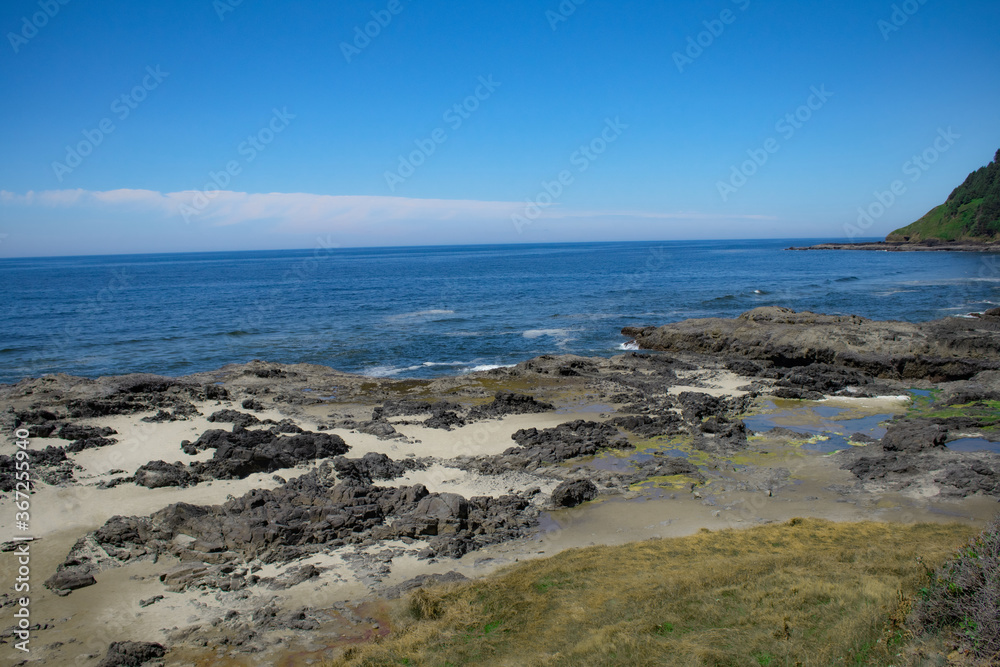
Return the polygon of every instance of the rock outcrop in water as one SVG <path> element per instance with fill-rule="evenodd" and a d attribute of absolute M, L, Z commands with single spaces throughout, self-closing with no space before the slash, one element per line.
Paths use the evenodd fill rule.
<path fill-rule="evenodd" d="M 635 339 L 642 349 L 695 353 L 726 358 L 742 358 L 764 362 L 777 369 L 798 369 L 816 364 L 859 371 L 870 377 L 902 380 L 925 379 L 936 382 L 968 379 L 980 371 L 1000 368 L 1000 320 L 951 318 L 921 323 L 875 321 L 857 316 L 839 316 L 800 312 L 778 307 L 762 307 L 747 312 L 734 319 L 694 319 L 658 327 L 624 328 L 622 333 Z"/>

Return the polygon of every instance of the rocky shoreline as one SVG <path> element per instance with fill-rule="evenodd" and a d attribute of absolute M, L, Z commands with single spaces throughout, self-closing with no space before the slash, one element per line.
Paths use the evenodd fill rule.
<path fill-rule="evenodd" d="M 22 427 L 30 433 L 35 543 L 32 587 L 37 650 L 29 660 L 97 664 L 188 663 L 224 658 L 244 665 L 296 655 L 327 659 L 352 644 L 392 631 L 382 602 L 430 582 L 484 576 L 496 567 L 592 543 L 612 543 L 763 523 L 805 515 L 844 520 L 962 520 L 982 524 L 996 512 L 1000 486 L 1000 315 L 911 324 L 760 308 L 733 319 L 692 320 L 666 326 L 623 329 L 644 350 L 606 358 L 543 356 L 506 368 L 429 381 L 363 377 L 309 364 L 285 365 L 256 361 L 179 378 L 137 374 L 89 380 L 59 374 L 0 386 L 0 420 L 7 435 Z M 0 451 L 0 525 L 13 536 L 13 442 Z M 0 629 L 0 648 L 10 651 L 14 628 Z M 5 569 L 15 560 L 11 541 L 0 554 Z M 12 590 L 0 592 L 0 607 L 16 604 Z"/>
<path fill-rule="evenodd" d="M 897 252 L 1000 252 L 1000 243 L 993 242 L 955 241 L 946 241 L 935 239 L 928 239 L 918 242 L 892 241 L 841 243 L 822 243 L 811 246 L 795 247 L 790 247 L 786 250 L 853 250 Z"/>

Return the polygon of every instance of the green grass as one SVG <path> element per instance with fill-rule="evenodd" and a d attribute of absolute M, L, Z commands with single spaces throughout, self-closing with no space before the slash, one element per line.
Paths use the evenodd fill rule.
<path fill-rule="evenodd" d="M 907 417 L 928 418 L 926 419 L 939 418 L 968 417 L 976 420 L 980 428 L 989 429 L 995 429 L 1000 423 L 1000 401 L 990 400 L 953 405 L 941 405 L 936 402 L 937 394 L 930 397 L 916 396 L 906 414 Z"/>
<path fill-rule="evenodd" d="M 796 519 L 783 524 L 717 532 L 610 547 L 593 547 L 564 552 L 554 557 L 522 563 L 481 581 L 419 590 L 396 610 L 392 634 L 381 642 L 348 649 L 337 665 L 398 665 L 405 659 L 416 665 L 750 665 L 850 665 L 889 664 L 892 639 L 900 635 L 909 599 L 927 579 L 925 564 L 936 566 L 975 531 L 967 526 L 928 524 L 837 523 L 811 519 Z"/>
<path fill-rule="evenodd" d="M 951 241 L 971 238 L 968 232 L 973 227 L 975 216 L 984 200 L 980 198 L 971 201 L 959 207 L 955 215 L 949 213 L 945 204 L 939 205 L 930 211 L 917 221 L 890 234 L 888 238 L 892 240 L 902 240 L 898 237 L 909 237 L 911 241 L 919 241 L 925 239 L 937 239 Z"/>

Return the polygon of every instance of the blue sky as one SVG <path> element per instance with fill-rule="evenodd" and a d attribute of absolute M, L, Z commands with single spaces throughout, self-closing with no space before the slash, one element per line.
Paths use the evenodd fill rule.
<path fill-rule="evenodd" d="M 1000 5 L 995 0 L 819 3 L 743 0 L 673 2 L 580 0 L 460 4 L 431 0 L 272 2 L 261 0 L 177 0 L 170 2 L 7 0 L 0 10 L 0 85 L 4 91 L 0 129 L 0 257 L 143 252 L 459 243 L 880 236 L 915 219 L 944 199 L 968 172 L 988 162 L 1000 145 Z M 896 182 L 899 195 L 878 198 Z M 859 207 L 873 215 L 859 226 Z"/>

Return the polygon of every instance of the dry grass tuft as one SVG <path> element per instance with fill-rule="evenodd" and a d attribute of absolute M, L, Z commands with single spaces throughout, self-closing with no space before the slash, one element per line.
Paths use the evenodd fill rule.
<path fill-rule="evenodd" d="M 517 565 L 484 580 L 449 587 L 417 590 L 410 598 L 399 629 L 380 643 L 353 649 L 335 665 L 689 665 L 744 666 L 886 664 L 904 637 L 903 622 L 909 610 L 909 598 L 926 579 L 925 563 L 935 567 L 974 532 L 969 526 L 928 524 L 838 523 L 812 519 L 795 519 L 784 524 L 656 540 L 615 547 L 595 547 L 568 551 L 547 559 Z"/>
<path fill-rule="evenodd" d="M 927 586 L 920 589 L 920 596 L 913 615 L 916 624 L 925 630 L 949 630 L 956 636 L 965 650 L 978 658 L 989 660 L 991 664 L 1000 664 L 1000 515 L 992 520 L 985 530 L 960 549 L 935 573 Z"/>

